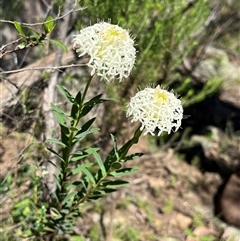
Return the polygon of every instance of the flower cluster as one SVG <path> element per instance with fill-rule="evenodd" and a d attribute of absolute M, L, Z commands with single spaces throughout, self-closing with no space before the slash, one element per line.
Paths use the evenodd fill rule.
<path fill-rule="evenodd" d="M 79 55 L 79 57 L 87 54 L 90 58 L 88 64 L 88 66 L 92 68 L 91 75 L 96 74 L 108 82 L 116 78 L 121 82 L 123 79 L 128 77 L 135 63 L 136 51 L 134 47 L 134 41 L 130 36 L 128 31 L 123 29 L 119 26 L 104 22 L 100 22 L 85 28 L 80 31 L 80 34 L 74 36 L 73 41 L 73 47 Z"/>
<path fill-rule="evenodd" d="M 148 133 L 154 135 L 154 131 L 158 128 L 158 137 L 164 131 L 168 132 L 169 135 L 171 131 L 177 131 L 181 125 L 181 121 L 183 117 L 183 108 L 180 100 L 171 92 L 164 90 L 157 86 L 156 88 L 152 88 L 148 87 L 142 90 L 137 93 L 132 97 L 128 106 L 127 113 L 127 117 L 131 117 L 132 122 L 140 121 L 142 125 L 141 130 L 145 129 L 144 136 Z"/>
<path fill-rule="evenodd" d="M 86 55 L 89 56 L 88 66 L 92 68 L 91 75 L 95 74 L 99 76 L 103 79 L 108 82 L 116 78 L 121 82 L 125 78 L 127 78 L 130 74 L 135 62 L 136 52 L 133 39 L 130 37 L 129 32 L 116 25 L 104 22 L 99 22 L 80 31 L 80 34 L 74 36 L 73 41 L 73 47 L 79 55 L 79 57 Z M 127 117 L 130 117 L 132 122 L 139 121 L 141 122 L 141 130 L 145 129 L 144 135 L 148 133 L 154 135 L 156 130 L 160 136 L 163 131 L 167 131 L 169 135 L 171 131 L 177 131 L 181 125 L 181 123 L 183 116 L 183 108 L 180 100 L 171 92 L 164 90 L 158 86 L 155 88 L 148 87 L 143 90 L 139 91 L 136 95 L 131 98 L 127 111 Z"/>

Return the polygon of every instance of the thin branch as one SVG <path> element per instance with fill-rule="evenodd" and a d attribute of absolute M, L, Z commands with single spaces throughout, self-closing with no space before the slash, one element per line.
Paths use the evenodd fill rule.
<path fill-rule="evenodd" d="M 0 51 L 2 51 L 6 48 L 11 45 L 13 45 L 24 39 L 25 38 L 21 37 L 11 42 L 1 46 Z"/>
<path fill-rule="evenodd" d="M 86 64 L 73 64 L 69 65 L 65 65 L 59 66 L 53 67 L 55 66 L 45 67 L 38 67 L 24 68 L 15 70 L 5 71 L 0 71 L 0 74 L 9 74 L 21 72 L 26 71 L 42 70 L 47 69 L 56 70 L 68 68 L 73 67 L 86 66 Z"/>
<path fill-rule="evenodd" d="M 72 13 L 75 12 L 81 11 L 87 8 L 88 7 L 84 7 L 76 9 L 74 8 L 76 7 L 73 8 L 69 11 L 61 16 L 59 16 L 51 20 L 46 21 L 39 23 L 22 23 L 20 22 L 21 25 L 26 26 L 36 26 L 45 24 L 51 22 L 56 21 L 63 18 Z M 14 23 L 14 21 L 0 19 L 0 22 L 5 23 L 15 24 Z"/>

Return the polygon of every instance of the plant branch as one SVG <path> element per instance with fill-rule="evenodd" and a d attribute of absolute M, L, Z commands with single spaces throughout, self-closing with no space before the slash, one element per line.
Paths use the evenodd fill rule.
<path fill-rule="evenodd" d="M 26 26 L 37 26 L 49 23 L 50 22 L 59 20 L 64 18 L 70 14 L 74 12 L 82 11 L 82 10 L 86 9 L 86 7 L 82 7 L 82 8 L 75 9 L 76 6 L 74 6 L 71 10 L 61 16 L 59 16 L 51 20 L 46 21 L 39 23 L 41 22 L 37 23 L 20 23 L 21 25 Z M 0 22 L 5 23 L 15 24 L 14 23 L 14 21 L 7 20 L 1 19 L 0 18 Z"/>
<path fill-rule="evenodd" d="M 37 67 L 24 68 L 15 70 L 5 71 L 0 71 L 0 74 L 10 74 L 17 73 L 25 71 L 42 70 L 48 69 L 51 70 L 58 70 L 68 68 L 75 67 L 79 67 L 86 66 L 86 64 L 71 64 L 69 65 L 61 65 L 57 66 Z"/>

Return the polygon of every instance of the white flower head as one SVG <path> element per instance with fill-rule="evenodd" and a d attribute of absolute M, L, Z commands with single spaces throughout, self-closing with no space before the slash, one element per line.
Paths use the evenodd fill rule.
<path fill-rule="evenodd" d="M 80 53 L 79 57 L 80 57 L 86 54 L 90 57 L 89 61 L 87 65 L 92 68 L 91 75 L 96 74 L 108 82 L 116 78 L 121 82 L 125 78 L 129 76 L 135 62 L 136 53 L 136 49 L 134 47 L 134 41 L 130 36 L 128 31 L 123 29 L 119 26 L 104 22 L 100 22 L 85 28 L 80 31 L 80 34 L 74 36 L 73 41 L 73 47 L 77 53 Z"/>
<path fill-rule="evenodd" d="M 127 117 L 131 117 L 131 122 L 141 121 L 141 130 L 145 129 L 144 136 L 148 133 L 154 136 L 154 132 L 158 127 L 158 137 L 164 131 L 168 132 L 169 135 L 171 131 L 177 131 L 181 125 L 181 121 L 183 117 L 183 108 L 181 102 L 181 100 L 176 97 L 173 92 L 169 92 L 160 88 L 160 85 L 155 88 L 148 87 L 142 90 L 137 93 L 131 98 L 130 102 L 127 107 Z"/>

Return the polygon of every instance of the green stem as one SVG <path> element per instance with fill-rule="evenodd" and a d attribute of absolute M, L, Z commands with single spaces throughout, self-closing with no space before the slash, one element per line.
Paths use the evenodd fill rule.
<path fill-rule="evenodd" d="M 78 112 L 76 116 L 76 119 L 74 120 L 73 127 L 77 127 L 78 124 L 80 120 L 81 116 L 81 112 L 83 107 L 87 92 L 89 88 L 90 84 L 93 79 L 93 76 L 90 76 L 84 90 L 81 100 L 81 103 L 80 101 Z M 73 133 L 74 135 L 74 132 Z"/>
<path fill-rule="evenodd" d="M 78 111 L 75 119 L 72 126 L 73 128 L 70 129 L 70 133 L 68 143 L 68 145 L 66 149 L 65 148 L 63 152 L 63 156 L 64 162 L 61 164 L 63 164 L 61 167 L 63 176 L 61 180 L 61 192 L 58 194 L 60 195 L 65 193 L 65 183 L 67 180 L 67 170 L 69 163 L 69 159 L 72 148 L 72 143 L 75 132 L 75 128 L 76 128 L 81 118 L 81 114 L 84 103 L 85 98 L 91 82 L 93 78 L 91 75 L 86 85 L 82 96 L 81 101 L 78 107 Z"/>
<path fill-rule="evenodd" d="M 87 92 L 91 82 L 93 78 L 93 76 L 90 76 L 90 77 L 86 85 L 84 90 L 82 99 L 81 103 L 81 107 L 83 105 Z"/>
<path fill-rule="evenodd" d="M 71 211 L 75 210 L 79 205 L 88 199 L 95 190 L 97 190 L 97 189 L 102 182 L 103 180 L 107 178 L 111 171 L 109 170 L 106 174 L 106 176 L 103 176 L 97 183 L 94 187 L 92 185 L 91 188 L 87 191 L 86 195 L 81 198 L 78 202 L 78 203 L 72 206 L 69 213 L 71 213 Z"/>
<path fill-rule="evenodd" d="M 143 131 L 144 130 L 140 130 L 141 126 L 141 124 L 136 130 L 132 139 L 127 142 L 119 151 L 120 152 L 121 152 L 120 156 L 118 157 L 116 161 L 118 162 L 124 159 L 129 150 L 133 145 L 138 143 L 139 138 L 141 135 Z M 96 184 L 96 185 L 90 187 L 87 192 L 78 202 L 78 203 L 72 206 L 69 213 L 71 213 L 71 211 L 75 209 L 82 203 L 88 199 L 95 190 L 97 190 L 100 185 L 109 175 L 112 171 L 111 168 L 109 168 L 106 173 L 106 175 L 100 177 Z M 98 171 L 99 173 L 99 170 Z"/>
<path fill-rule="evenodd" d="M 141 128 L 141 124 L 136 130 L 132 139 L 127 142 L 119 151 L 121 153 L 118 159 L 118 161 L 120 161 L 125 157 L 129 150 L 133 145 L 138 143 L 140 137 L 143 131 L 144 130 L 140 130 Z"/>
<path fill-rule="evenodd" d="M 81 99 L 81 104 L 80 102 L 79 107 L 76 117 L 75 121 L 74 119 L 73 127 L 76 128 L 80 120 L 81 116 L 81 114 L 84 103 L 85 98 L 91 82 L 93 78 L 93 76 L 90 76 L 90 77 L 85 87 L 82 98 Z M 71 130 L 70 134 L 69 141 L 67 149 L 66 164 L 68 164 L 69 160 L 70 150 L 71 152 L 72 146 L 72 140 L 75 133 L 75 129 Z"/>

